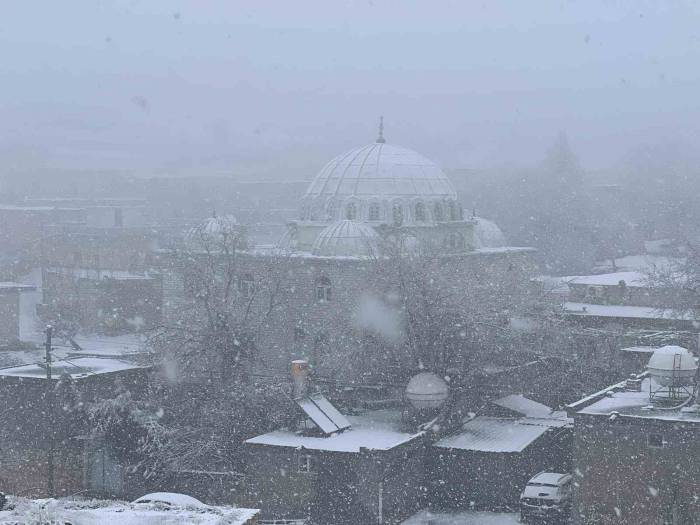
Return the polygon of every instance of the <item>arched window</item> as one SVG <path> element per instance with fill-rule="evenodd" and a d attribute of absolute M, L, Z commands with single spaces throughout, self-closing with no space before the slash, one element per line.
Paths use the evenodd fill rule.
<path fill-rule="evenodd" d="M 357 217 L 357 207 L 355 203 L 351 202 L 347 204 L 346 209 L 346 219 L 351 220 L 355 220 Z"/>
<path fill-rule="evenodd" d="M 335 202 L 331 201 L 327 203 L 326 209 L 327 217 L 334 220 L 336 215 L 336 212 L 337 208 Z"/>
<path fill-rule="evenodd" d="M 442 205 L 440 202 L 435 202 L 433 212 L 435 221 L 439 222 L 444 221 L 444 213 Z"/>
<path fill-rule="evenodd" d="M 446 236 L 444 244 L 445 244 L 445 247 L 451 251 L 457 251 L 465 249 L 465 242 L 464 238 L 462 234 L 457 232 L 453 232 Z"/>
<path fill-rule="evenodd" d="M 451 221 L 455 221 L 459 220 L 459 209 L 457 205 L 454 201 L 449 201 L 449 205 L 448 203 L 449 209 L 450 219 Z"/>
<path fill-rule="evenodd" d="M 381 212 L 379 203 L 374 202 L 369 205 L 368 216 L 368 220 L 371 221 L 379 221 L 380 219 L 380 212 Z"/>
<path fill-rule="evenodd" d="M 395 203 L 392 208 L 392 216 L 393 222 L 395 226 L 400 226 L 403 222 L 403 206 L 399 203 Z"/>
<path fill-rule="evenodd" d="M 247 273 L 239 277 L 238 284 L 238 289 L 242 296 L 246 298 L 252 298 L 255 293 L 255 283 L 254 279 L 252 275 Z"/>
<path fill-rule="evenodd" d="M 317 301 L 322 302 L 327 302 L 331 300 L 332 290 L 331 280 L 327 277 L 323 276 L 316 279 L 315 286 L 315 297 Z"/>
<path fill-rule="evenodd" d="M 426 211 L 425 206 L 423 202 L 417 202 L 415 205 L 414 212 L 415 220 L 418 222 L 425 222 L 426 220 Z"/>

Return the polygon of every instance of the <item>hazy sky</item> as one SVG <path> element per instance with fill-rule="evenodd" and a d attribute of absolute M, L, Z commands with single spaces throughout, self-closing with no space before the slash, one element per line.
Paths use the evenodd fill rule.
<path fill-rule="evenodd" d="M 642 144 L 671 143 L 700 152 L 700 3 L 673 1 L 482 1 L 260 1 L 97 1 L 4 1 L 0 18 L 0 163 L 39 163 L 59 167 L 129 168 L 145 172 L 173 168 L 251 174 L 289 173 L 294 177 L 319 167 L 328 157 L 375 138 L 377 116 L 385 115 L 387 140 L 416 149 L 448 168 L 536 164 L 559 130 L 565 130 L 583 165 L 594 170 L 616 165 Z"/>

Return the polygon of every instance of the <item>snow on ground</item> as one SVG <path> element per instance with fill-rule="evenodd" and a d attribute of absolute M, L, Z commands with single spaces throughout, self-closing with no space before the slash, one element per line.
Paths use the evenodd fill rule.
<path fill-rule="evenodd" d="M 454 512 L 439 512 L 423 510 L 403 522 L 402 525 L 511 525 L 520 524 L 518 513 L 502 513 L 470 511 Z"/>
<path fill-rule="evenodd" d="M 12 510 L 0 511 L 0 523 L 59 523 L 68 522 L 81 525 L 171 525 L 179 524 L 200 525 L 247 525 L 259 512 L 253 509 L 213 506 L 186 506 L 170 507 L 162 504 L 132 503 L 117 501 L 93 500 L 35 500 L 17 499 L 11 502 L 16 507 Z"/>

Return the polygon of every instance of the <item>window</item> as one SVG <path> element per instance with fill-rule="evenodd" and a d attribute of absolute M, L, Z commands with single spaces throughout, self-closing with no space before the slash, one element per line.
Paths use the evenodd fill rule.
<path fill-rule="evenodd" d="M 336 213 L 336 204 L 332 201 L 328 203 L 326 210 L 329 219 L 335 219 Z"/>
<path fill-rule="evenodd" d="M 315 469 L 313 457 L 310 455 L 299 455 L 298 458 L 297 471 L 300 473 L 314 473 Z"/>
<path fill-rule="evenodd" d="M 445 245 L 448 249 L 453 250 L 463 250 L 465 247 L 465 243 L 464 238 L 461 234 L 457 232 L 453 232 L 448 235 L 445 239 Z"/>
<path fill-rule="evenodd" d="M 253 276 L 250 274 L 244 274 L 239 278 L 238 285 L 238 289 L 242 296 L 248 298 L 252 298 L 255 293 L 255 282 Z"/>
<path fill-rule="evenodd" d="M 399 203 L 393 204 L 392 213 L 392 217 L 394 225 L 398 226 L 402 225 L 403 221 L 403 206 Z"/>
<path fill-rule="evenodd" d="M 661 434 L 652 433 L 647 435 L 647 446 L 651 448 L 664 448 L 668 444 L 664 440 L 663 435 Z"/>
<path fill-rule="evenodd" d="M 355 220 L 357 217 L 357 208 L 356 203 L 352 202 L 347 205 L 346 210 L 346 219 L 351 220 Z"/>
<path fill-rule="evenodd" d="M 455 202 L 453 201 L 449 201 L 448 207 L 449 207 L 450 220 L 453 221 L 459 220 L 459 208 Z"/>
<path fill-rule="evenodd" d="M 316 279 L 315 290 L 315 297 L 317 301 L 322 302 L 326 302 L 330 301 L 331 297 L 332 288 L 330 279 L 324 276 Z"/>
<path fill-rule="evenodd" d="M 419 202 L 415 204 L 414 214 L 415 216 L 415 220 L 419 222 L 424 222 L 426 219 L 426 212 L 425 205 L 421 202 Z"/>
<path fill-rule="evenodd" d="M 436 202 L 434 205 L 434 210 L 433 212 L 435 221 L 439 222 L 444 220 L 444 213 L 443 208 L 440 202 Z"/>
<path fill-rule="evenodd" d="M 373 221 L 379 221 L 380 219 L 380 206 L 379 204 L 375 202 L 370 204 L 368 212 L 368 220 Z"/>

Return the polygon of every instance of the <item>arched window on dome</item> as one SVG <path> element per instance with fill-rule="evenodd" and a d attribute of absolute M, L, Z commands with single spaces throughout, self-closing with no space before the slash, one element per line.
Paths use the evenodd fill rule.
<path fill-rule="evenodd" d="M 351 220 L 355 220 L 357 217 L 357 207 L 356 203 L 352 202 L 351 202 L 347 204 L 346 209 L 346 219 Z"/>
<path fill-rule="evenodd" d="M 399 203 L 395 203 L 392 208 L 392 218 L 394 226 L 402 226 L 404 218 L 403 210 L 403 206 Z"/>
<path fill-rule="evenodd" d="M 329 278 L 325 276 L 321 276 L 315 280 L 315 297 L 316 301 L 321 302 L 327 302 L 331 300 L 332 292 L 332 286 L 331 282 Z"/>
<path fill-rule="evenodd" d="M 252 274 L 247 273 L 240 276 L 238 280 L 238 288 L 239 292 L 243 297 L 247 298 L 251 298 L 255 295 L 256 287 L 255 282 Z"/>
<path fill-rule="evenodd" d="M 435 202 L 433 210 L 434 219 L 437 223 L 438 222 L 444 221 L 444 211 L 441 203 L 439 202 Z"/>
<path fill-rule="evenodd" d="M 328 218 L 332 220 L 335 220 L 336 213 L 337 209 L 336 205 L 334 201 L 329 201 L 326 207 L 326 211 L 327 217 Z"/>
<path fill-rule="evenodd" d="M 417 202 L 414 207 L 414 215 L 415 221 L 420 222 L 426 222 L 426 210 L 425 206 L 423 202 Z"/>
<path fill-rule="evenodd" d="M 381 209 L 379 203 L 373 202 L 369 205 L 368 214 L 368 221 L 379 221 L 381 216 Z"/>
<path fill-rule="evenodd" d="M 456 202 L 454 201 L 449 201 L 448 205 L 449 209 L 450 220 L 452 221 L 456 221 L 460 219 L 459 214 L 459 208 Z"/>

